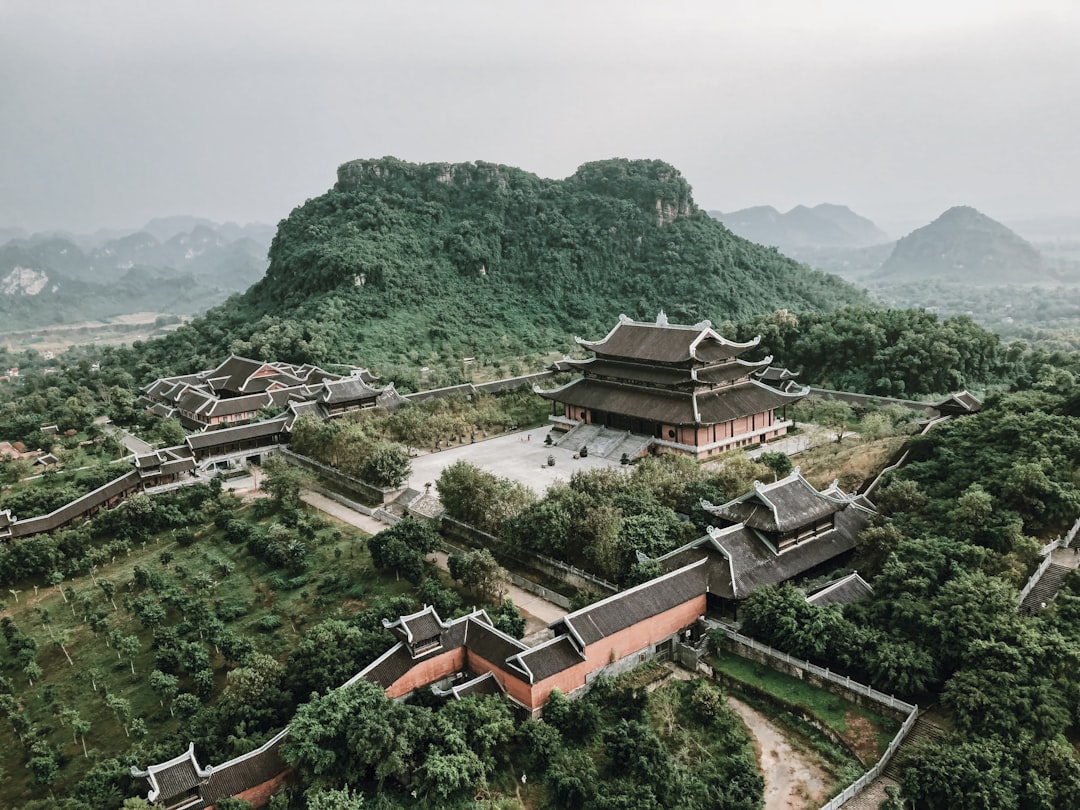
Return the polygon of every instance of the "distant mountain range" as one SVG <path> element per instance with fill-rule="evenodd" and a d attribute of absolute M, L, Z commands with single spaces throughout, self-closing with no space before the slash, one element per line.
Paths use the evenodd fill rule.
<path fill-rule="evenodd" d="M 1056 277 L 1037 249 L 1010 229 L 973 208 L 966 206 L 958 206 L 949 209 L 931 223 L 912 232 L 897 242 L 890 255 L 872 277 L 884 281 L 932 280 L 980 285 L 1046 282 L 1054 281 Z"/>
<path fill-rule="evenodd" d="M 783 214 L 771 206 L 757 206 L 728 213 L 709 211 L 710 215 L 719 220 L 735 234 L 760 244 L 776 247 L 786 254 L 798 258 L 809 251 L 824 248 L 863 248 L 890 242 L 890 237 L 870 220 L 857 214 L 846 206 L 823 203 L 812 207 L 800 205 Z"/>
<path fill-rule="evenodd" d="M 225 224 L 185 216 L 151 220 L 141 230 L 101 232 L 90 236 L 53 232 L 13 238 L 0 245 L 0 321 L 6 331 L 109 317 L 142 311 L 154 311 L 172 314 L 196 314 L 221 301 L 231 293 L 244 290 L 261 278 L 267 266 L 267 251 L 274 232 L 273 226 Z"/>

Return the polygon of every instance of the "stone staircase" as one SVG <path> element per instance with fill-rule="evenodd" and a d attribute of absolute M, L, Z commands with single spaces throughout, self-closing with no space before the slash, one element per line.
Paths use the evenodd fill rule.
<path fill-rule="evenodd" d="M 945 731 L 924 715 L 920 715 L 904 740 L 879 777 L 856 796 L 843 804 L 842 810 L 877 810 L 886 797 L 886 787 L 894 787 L 898 792 L 902 780 L 905 757 L 911 746 L 922 740 L 934 740 L 943 738 Z"/>
<path fill-rule="evenodd" d="M 1072 569 L 1068 566 L 1052 562 L 1025 598 L 1019 608 L 1020 615 L 1034 616 L 1041 610 L 1044 605 L 1048 605 L 1056 596 L 1066 575 Z"/>
<path fill-rule="evenodd" d="M 607 428 L 593 424 L 582 424 L 572 429 L 554 443 L 559 447 L 578 453 L 582 447 L 587 447 L 589 456 L 601 457 L 614 460 L 620 460 L 624 452 L 630 460 L 644 453 L 653 441 L 650 437 Z"/>

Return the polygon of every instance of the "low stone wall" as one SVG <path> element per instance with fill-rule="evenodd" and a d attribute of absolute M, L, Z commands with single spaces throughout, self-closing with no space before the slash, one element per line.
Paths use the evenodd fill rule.
<path fill-rule="evenodd" d="M 850 392 L 837 391 L 829 389 L 810 387 L 810 395 L 825 400 L 836 400 L 845 402 L 853 406 L 862 408 L 883 406 L 893 404 L 933 416 L 938 415 L 938 411 L 932 403 Z"/>
<path fill-rule="evenodd" d="M 383 489 L 351 476 L 313 459 L 282 447 L 277 450 L 288 461 L 318 475 L 346 495 L 354 498 L 370 507 L 381 506 L 391 502 L 402 493 L 405 489 Z"/>

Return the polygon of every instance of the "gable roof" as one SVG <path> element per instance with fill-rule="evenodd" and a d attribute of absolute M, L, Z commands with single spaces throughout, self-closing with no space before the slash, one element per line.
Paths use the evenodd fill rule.
<path fill-rule="evenodd" d="M 980 410 L 982 406 L 982 401 L 966 390 L 951 394 L 932 406 L 942 413 L 959 414 L 974 413 Z"/>
<path fill-rule="evenodd" d="M 807 602 L 818 606 L 841 605 L 863 600 L 873 596 L 873 589 L 856 571 L 825 586 L 806 598 Z"/>

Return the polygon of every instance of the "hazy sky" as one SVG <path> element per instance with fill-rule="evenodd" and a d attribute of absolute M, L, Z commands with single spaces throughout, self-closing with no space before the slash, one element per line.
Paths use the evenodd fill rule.
<path fill-rule="evenodd" d="M 141 224 L 151 217 L 185 212 L 218 220 L 275 222 L 334 183 L 336 166 L 350 159 L 391 155 L 416 162 L 481 160 L 511 164 L 547 177 L 565 177 L 583 162 L 617 156 L 664 159 L 683 171 L 700 206 L 728 211 L 756 204 L 841 203 L 882 223 L 928 221 L 953 204 L 970 204 L 999 219 L 1080 212 L 1080 2 L 1073 0 L 908 0 L 888 3 L 863 0 L 704 0 L 697 2 L 434 0 L 427 2 L 207 0 L 0 0 L 0 227 L 90 229 Z"/>

